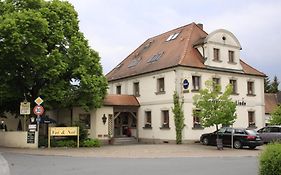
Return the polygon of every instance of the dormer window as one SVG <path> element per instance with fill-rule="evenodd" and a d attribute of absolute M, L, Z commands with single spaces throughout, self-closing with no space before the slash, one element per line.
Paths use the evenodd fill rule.
<path fill-rule="evenodd" d="M 213 56 L 213 60 L 216 61 L 220 61 L 220 50 L 218 48 L 214 48 L 213 51 L 214 55 Z"/>
<path fill-rule="evenodd" d="M 173 40 L 175 40 L 178 36 L 180 33 L 181 32 L 176 32 L 178 33 L 174 33 L 169 36 L 166 40 L 166 42 Z"/>
<path fill-rule="evenodd" d="M 234 51 L 229 50 L 228 52 L 229 62 L 230 63 L 235 63 L 234 56 Z"/>

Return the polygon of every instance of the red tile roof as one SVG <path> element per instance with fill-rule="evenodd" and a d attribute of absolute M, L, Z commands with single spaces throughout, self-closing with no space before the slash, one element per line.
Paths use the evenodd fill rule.
<path fill-rule="evenodd" d="M 204 61 L 201 55 L 196 48 L 192 47 L 197 43 L 207 36 L 208 34 L 204 31 L 197 25 L 194 23 L 189 24 L 172 30 L 151 38 L 147 40 L 119 64 L 119 65 L 106 75 L 108 81 L 111 81 L 128 77 L 164 69 L 173 67 L 178 66 L 184 66 L 188 67 L 201 68 L 205 69 Z M 241 61 L 244 73 L 254 75 L 261 76 L 265 76 L 263 73 L 258 71 L 247 64 L 245 62 Z M 157 54 L 162 54 L 159 60 L 155 62 L 149 62 L 149 59 Z M 175 33 L 180 33 L 175 40 L 166 41 L 168 37 Z M 133 67 L 135 61 L 137 64 Z"/>
<path fill-rule="evenodd" d="M 107 95 L 104 100 L 103 103 L 104 106 L 140 106 L 140 105 L 138 101 L 135 96 L 131 95 Z"/>
<path fill-rule="evenodd" d="M 272 93 L 265 93 L 265 114 L 269 114 L 273 112 L 274 108 L 277 107 L 278 102 L 277 99 L 277 95 Z"/>

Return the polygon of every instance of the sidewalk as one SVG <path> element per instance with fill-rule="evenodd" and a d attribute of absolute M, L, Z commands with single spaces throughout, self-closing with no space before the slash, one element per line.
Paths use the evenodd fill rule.
<path fill-rule="evenodd" d="M 227 147 L 222 150 L 217 150 L 215 146 L 207 146 L 197 143 L 193 144 L 184 144 L 180 145 L 170 144 L 145 144 L 112 146 L 110 145 L 103 146 L 99 148 L 49 148 L 30 149 L 10 148 L 0 148 L 0 152 L 9 153 L 18 153 L 36 155 L 58 155 L 62 156 L 85 157 L 100 157 L 123 158 L 157 158 L 180 157 L 242 157 L 246 156 L 255 157 L 259 155 L 263 147 L 258 147 L 254 150 L 250 150 L 246 148 L 242 149 L 232 149 Z"/>

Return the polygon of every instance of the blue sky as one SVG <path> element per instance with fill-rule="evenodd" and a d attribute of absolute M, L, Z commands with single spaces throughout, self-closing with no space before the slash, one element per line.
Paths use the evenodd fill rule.
<path fill-rule="evenodd" d="M 241 56 L 242 60 L 266 74 L 271 78 L 275 75 L 281 80 L 281 2 L 276 0 L 237 0 L 233 1 L 219 0 L 122 0 L 68 0 L 75 8 L 78 13 L 80 22 L 80 29 L 89 41 L 91 47 L 99 53 L 101 58 L 101 62 L 105 74 L 111 70 L 135 49 L 147 39 L 154 36 L 170 30 L 193 22 L 204 24 L 204 30 L 208 33 L 221 28 L 231 31 L 238 39 L 242 45 Z"/>

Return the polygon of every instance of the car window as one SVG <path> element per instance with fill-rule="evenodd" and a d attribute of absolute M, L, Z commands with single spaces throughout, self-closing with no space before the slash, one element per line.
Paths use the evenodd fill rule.
<path fill-rule="evenodd" d="M 265 133 L 270 132 L 270 128 L 269 127 L 265 127 L 261 129 L 257 132 Z"/>
<path fill-rule="evenodd" d="M 276 133 L 274 132 L 280 132 L 278 127 L 271 127 L 270 130 L 270 132 Z"/>
<path fill-rule="evenodd" d="M 245 134 L 244 130 L 240 129 L 235 129 L 235 134 Z"/>
<path fill-rule="evenodd" d="M 257 132 L 254 130 L 246 130 L 246 132 L 250 135 L 257 135 Z"/>
<path fill-rule="evenodd" d="M 225 133 L 230 133 L 231 134 L 233 130 L 232 128 L 227 128 L 225 131 Z"/>
<path fill-rule="evenodd" d="M 221 134 L 223 134 L 226 130 L 226 128 L 222 128 L 220 129 L 219 129 L 218 133 Z"/>

